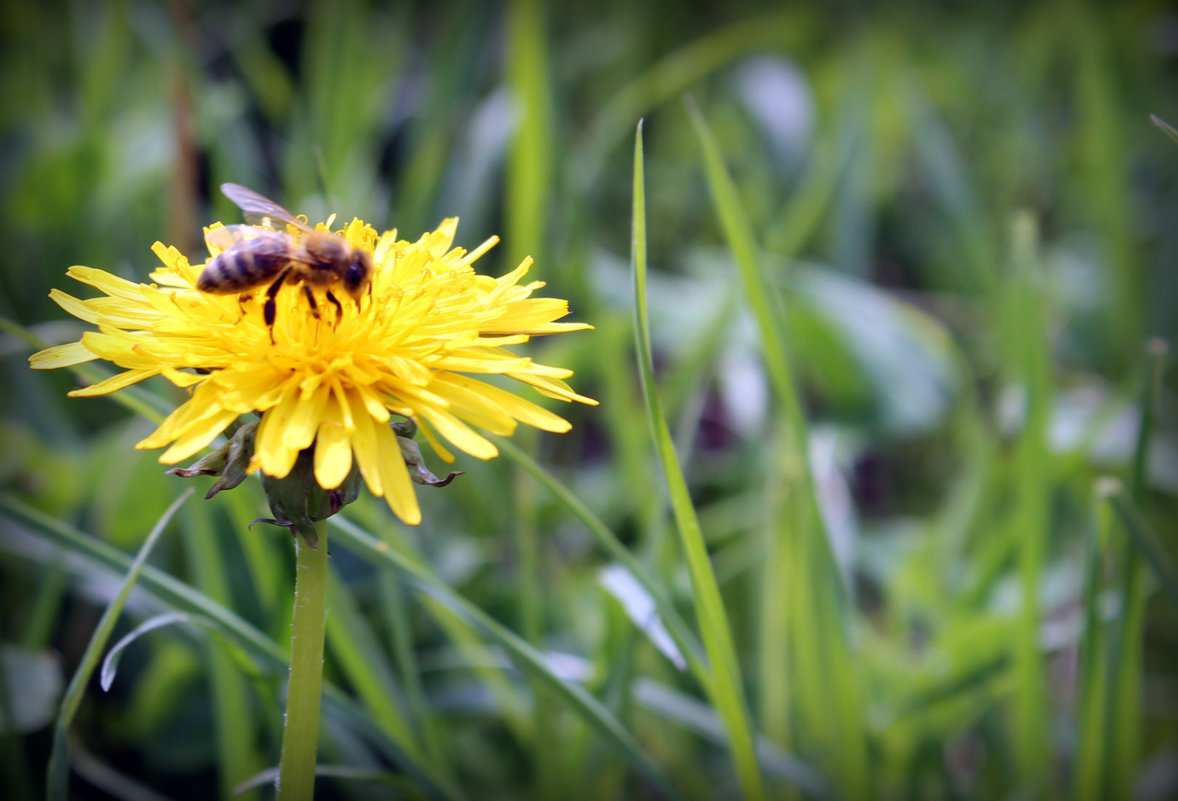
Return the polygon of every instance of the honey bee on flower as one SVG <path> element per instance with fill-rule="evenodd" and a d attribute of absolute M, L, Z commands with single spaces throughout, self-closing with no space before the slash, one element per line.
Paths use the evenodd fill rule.
<path fill-rule="evenodd" d="M 268 327 L 273 327 L 276 311 L 275 296 L 285 281 L 300 282 L 313 315 L 318 318 L 319 310 L 311 286 L 326 288 L 326 296 L 342 317 L 343 309 L 330 287 L 340 284 L 356 302 L 369 283 L 372 270 L 371 255 L 362 249 L 351 246 L 345 238 L 331 232 L 311 228 L 279 204 L 243 186 L 226 182 L 221 190 L 244 211 L 248 220 L 256 224 L 227 226 L 210 230 L 207 237 L 210 243 L 224 250 L 207 263 L 197 282 L 199 291 L 218 294 L 237 294 L 263 285 L 267 286 L 264 318 Z M 271 227 L 277 221 L 295 232 L 275 230 Z"/>
<path fill-rule="evenodd" d="M 539 364 L 509 349 L 532 337 L 588 329 L 588 324 L 555 322 L 568 313 L 567 301 L 531 296 L 543 282 L 521 283 L 532 264 L 530 257 L 499 279 L 476 273 L 472 264 L 498 241 L 493 237 L 470 252 L 453 246 L 458 219 L 447 219 L 412 243 L 356 219 L 339 229 L 304 223 L 276 203 L 234 184 L 226 190 L 259 234 L 214 225 L 205 231 L 211 257 L 195 265 L 176 249 L 157 242 L 152 249 L 163 264 L 151 274 L 154 284 L 133 283 L 96 268 L 72 267 L 67 275 L 105 294 L 85 301 L 54 289 L 51 295 L 66 311 L 98 327 L 75 342 L 45 349 L 29 359 L 35 369 L 60 368 L 104 358 L 125 370 L 106 380 L 70 393 L 75 396 L 105 395 L 157 374 L 192 393 L 138 448 L 166 448 L 159 461 L 173 465 L 202 451 L 243 414 L 260 413 L 250 468 L 273 478 L 287 477 L 300 454 L 313 451 L 314 480 L 325 490 L 337 489 L 356 465 L 365 484 L 408 524 L 421 521 L 413 483 L 391 424 L 396 416 L 412 422 L 443 461 L 455 459 L 444 443 L 483 460 L 497 456 L 497 449 L 481 432 L 509 436 L 520 422 L 553 433 L 568 431 L 570 423 L 541 406 L 479 378 L 493 374 L 515 379 L 551 399 L 596 404 L 567 385 L 568 369 Z M 247 252 L 257 268 L 248 281 L 235 275 Z M 313 293 L 320 289 L 337 314 L 322 314 Z M 266 218 L 295 227 L 295 233 L 272 232 Z M 323 267 L 316 259 L 329 247 L 339 256 Z M 260 255 L 266 230 L 290 239 L 268 242 Z M 351 299 L 341 303 L 337 287 Z"/>

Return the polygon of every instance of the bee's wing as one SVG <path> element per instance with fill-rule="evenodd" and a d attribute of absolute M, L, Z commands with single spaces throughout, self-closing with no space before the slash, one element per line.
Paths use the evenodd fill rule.
<path fill-rule="evenodd" d="M 275 222 L 292 225 L 306 232 L 312 229 L 300 220 L 291 212 L 274 201 L 252 190 L 234 183 L 225 183 L 220 186 L 223 193 L 241 208 L 248 223 L 273 228 Z"/>
<path fill-rule="evenodd" d="M 241 242 L 256 238 L 268 232 L 250 225 L 231 225 L 214 228 L 207 231 L 206 238 L 207 243 L 221 249 L 226 250 Z"/>

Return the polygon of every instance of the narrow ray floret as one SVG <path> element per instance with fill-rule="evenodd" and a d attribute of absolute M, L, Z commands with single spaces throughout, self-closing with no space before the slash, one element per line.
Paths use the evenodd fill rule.
<path fill-rule="evenodd" d="M 209 260 L 195 266 L 176 249 L 157 242 L 152 249 L 163 264 L 151 274 L 153 284 L 138 284 L 90 267 L 72 267 L 66 274 L 104 294 L 84 301 L 55 289 L 50 295 L 67 312 L 98 327 L 77 341 L 40 351 L 29 360 L 36 369 L 67 367 L 102 358 L 125 370 L 94 385 L 70 392 L 72 396 L 105 395 L 157 374 L 192 393 L 138 448 L 166 448 L 159 461 L 173 465 L 202 451 L 244 414 L 259 413 L 248 469 L 278 479 L 288 476 L 300 456 L 312 460 L 314 480 L 325 490 L 337 489 L 355 468 L 367 486 L 409 524 L 421 521 L 413 481 L 397 432 L 415 427 L 447 463 L 455 459 L 445 443 L 482 460 L 497 456 L 497 449 L 480 431 L 507 436 L 520 423 L 558 433 L 571 428 L 565 419 L 483 378 L 497 374 L 523 382 L 549 398 L 595 404 L 566 385 L 570 370 L 539 364 L 509 349 L 533 337 L 592 328 L 587 324 L 555 322 L 569 313 L 565 300 L 531 297 L 543 282 L 521 283 L 532 263 L 530 258 L 499 279 L 475 273 L 472 264 L 498 241 L 490 239 L 471 252 L 452 246 L 458 221 L 453 217 L 414 242 L 399 239 L 395 230 L 380 234 L 358 218 L 333 231 L 332 220 L 312 226 L 250 190 L 227 184 L 226 191 L 245 211 L 250 225 L 206 228 Z"/>

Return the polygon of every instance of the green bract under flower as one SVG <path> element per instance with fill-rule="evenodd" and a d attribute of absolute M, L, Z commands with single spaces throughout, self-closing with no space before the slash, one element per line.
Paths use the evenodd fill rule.
<path fill-rule="evenodd" d="M 71 396 L 105 395 L 157 374 L 193 392 L 138 448 L 166 448 L 159 461 L 172 465 L 201 451 L 243 414 L 261 413 L 251 467 L 277 479 L 287 476 L 302 451 L 314 446 L 314 477 L 325 490 L 339 487 L 355 464 L 368 487 L 408 524 L 422 519 L 412 481 L 391 423 L 396 415 L 414 421 L 435 451 L 448 462 L 454 458 L 442 441 L 483 460 L 497 456 L 497 448 L 476 430 L 508 436 L 519 422 L 556 433 L 571 428 L 562 417 L 474 376 L 496 374 L 515 378 L 551 398 L 595 404 L 566 385 L 570 370 L 538 364 L 507 349 L 537 336 L 592 328 L 586 324 L 554 322 L 569 312 L 564 300 L 531 297 L 543 282 L 520 283 L 531 265 L 530 257 L 501 279 L 476 274 L 471 264 L 498 240 L 492 238 L 470 253 L 452 246 L 458 219 L 451 218 L 412 244 L 355 219 L 338 233 L 373 256 L 372 288 L 355 300 L 343 293 L 338 312 L 317 288 L 319 316 L 313 314 L 302 285 L 286 284 L 277 292 L 277 317 L 272 329 L 263 320 L 266 285 L 236 295 L 208 295 L 195 289 L 203 264 L 193 265 L 177 250 L 157 242 L 153 249 L 164 265 L 151 274 L 154 284 L 137 284 L 94 268 L 72 267 L 66 274 L 103 292 L 105 296 L 82 301 L 56 289 L 50 296 L 69 313 L 99 327 L 76 342 L 43 350 L 29 359 L 35 369 L 67 367 L 102 358 L 126 370 Z M 209 243 L 211 257 L 221 251 Z"/>

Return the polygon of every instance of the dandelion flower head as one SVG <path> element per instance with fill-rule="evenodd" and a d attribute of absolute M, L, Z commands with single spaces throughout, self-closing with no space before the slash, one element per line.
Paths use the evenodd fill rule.
<path fill-rule="evenodd" d="M 260 413 L 251 468 L 280 479 L 291 471 L 300 453 L 313 447 L 315 481 L 327 491 L 339 487 L 355 465 L 367 486 L 406 523 L 420 523 L 421 513 L 397 436 L 389 425 L 398 417 L 413 421 L 436 453 L 448 463 L 455 459 L 445 443 L 481 460 L 495 457 L 498 449 L 479 431 L 508 436 L 520 422 L 546 431 L 565 432 L 571 427 L 565 419 L 482 378 L 497 375 L 524 382 L 546 397 L 595 405 L 564 382 L 572 371 L 540 364 L 508 349 L 537 336 L 587 329 L 587 324 L 555 322 L 569 313 L 566 300 L 531 297 L 543 282 L 524 283 L 531 257 L 500 279 L 478 274 L 471 265 L 498 241 L 493 237 L 471 252 L 452 246 L 458 220 L 452 217 L 414 242 L 399 239 L 395 230 L 380 234 L 358 218 L 334 232 L 373 257 L 370 285 L 354 299 L 337 290 L 338 300 L 327 299 L 325 288 L 313 288 L 318 303 L 309 303 L 304 284 L 288 281 L 277 291 L 274 325 L 268 327 L 263 316 L 267 284 L 239 294 L 206 294 L 195 289 L 205 263 L 192 264 L 182 252 L 157 242 L 152 249 L 163 264 L 151 274 L 152 284 L 134 283 L 99 269 L 74 266 L 66 274 L 104 294 L 84 301 L 56 289 L 50 295 L 66 312 L 98 327 L 75 342 L 45 349 L 29 359 L 35 369 L 69 367 L 97 359 L 110 361 L 125 370 L 96 384 L 70 392 L 71 396 L 105 395 L 157 375 L 191 393 L 138 448 L 164 448 L 159 462 L 173 465 L 202 451 L 243 414 Z M 220 225 L 205 230 L 210 260 L 221 252 L 208 233 Z M 316 229 L 332 230 L 330 219 Z"/>

